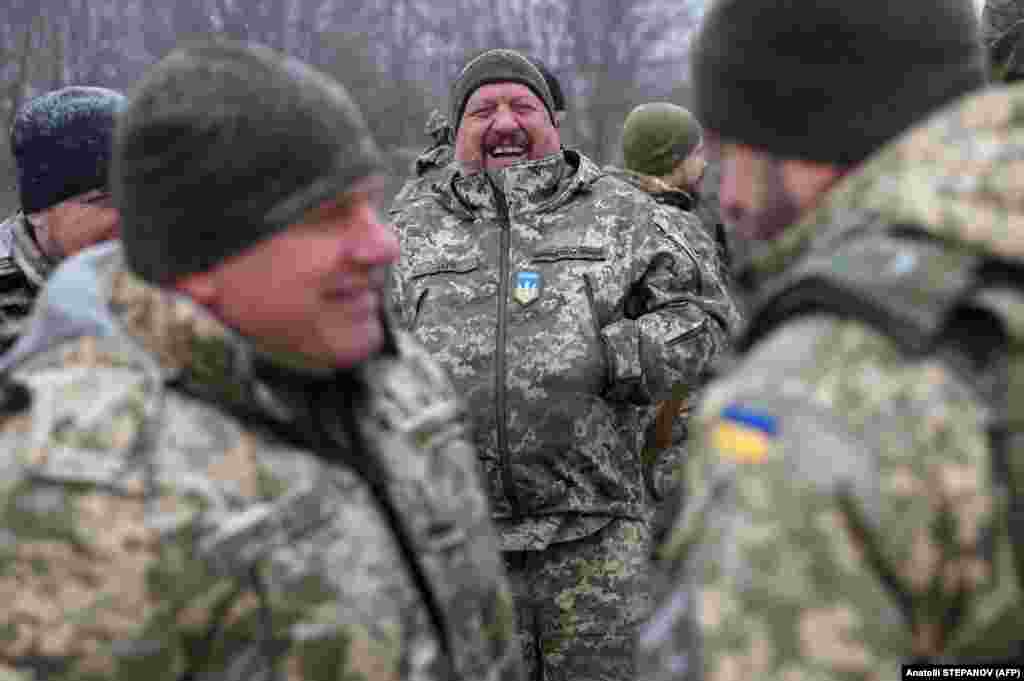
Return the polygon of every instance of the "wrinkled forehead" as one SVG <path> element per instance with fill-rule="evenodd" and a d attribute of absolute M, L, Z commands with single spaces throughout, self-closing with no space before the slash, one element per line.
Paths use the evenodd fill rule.
<path fill-rule="evenodd" d="M 466 108 L 487 103 L 494 103 L 519 99 L 525 99 L 540 107 L 545 106 L 538 96 L 526 85 L 516 82 L 498 82 L 484 85 L 475 90 L 468 100 Z"/>

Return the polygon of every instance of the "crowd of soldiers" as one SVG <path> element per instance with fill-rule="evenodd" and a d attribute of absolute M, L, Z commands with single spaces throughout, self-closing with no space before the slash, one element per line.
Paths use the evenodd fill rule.
<path fill-rule="evenodd" d="M 431 143 L 382 217 L 382 158 L 346 88 L 310 66 L 266 47 L 217 39 L 178 47 L 150 69 L 127 97 L 105 88 L 72 86 L 29 100 L 10 130 L 21 206 L 0 231 L 0 679 L 352 679 L 408 681 L 863 680 L 896 678 L 905 663 L 1022 661 L 1024 645 L 1024 85 L 1024 1 L 988 0 L 979 23 L 972 0 L 712 0 L 690 49 L 694 111 L 664 101 L 638 105 L 622 123 L 623 167 L 601 166 L 560 139 L 571 104 L 545 64 L 514 49 L 489 49 L 469 60 L 452 83 L 449 111 L 427 122 Z"/>

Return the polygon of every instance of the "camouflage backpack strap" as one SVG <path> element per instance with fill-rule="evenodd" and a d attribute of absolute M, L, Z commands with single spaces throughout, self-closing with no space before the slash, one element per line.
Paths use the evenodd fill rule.
<path fill-rule="evenodd" d="M 1012 542 L 1019 583 L 1024 590 L 1024 262 L 982 254 L 908 225 L 862 231 L 813 254 L 762 298 L 736 348 L 742 353 L 787 321 L 802 315 L 825 314 L 861 321 L 889 337 L 909 356 L 941 355 L 986 400 L 995 413 L 990 438 L 994 482 L 1002 486 L 1009 506 L 1008 531 Z"/>
<path fill-rule="evenodd" d="M 774 286 L 760 299 L 738 344 L 739 350 L 746 350 L 780 324 L 796 316 L 822 312 L 858 319 L 885 333 L 911 354 L 922 354 L 933 347 L 953 310 L 976 285 L 976 273 L 982 258 L 963 249 L 951 248 L 926 234 L 908 227 L 860 231 L 832 244 L 831 248 L 814 251 L 780 283 Z"/>

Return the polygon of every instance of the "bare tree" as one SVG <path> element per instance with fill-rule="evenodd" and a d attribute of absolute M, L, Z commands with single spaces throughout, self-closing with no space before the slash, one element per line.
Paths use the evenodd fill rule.
<path fill-rule="evenodd" d="M 422 128 L 429 110 L 446 102 L 451 81 L 470 56 L 491 47 L 513 47 L 542 59 L 560 79 L 569 99 L 570 114 L 562 138 L 603 163 L 615 158 L 621 122 L 632 105 L 654 98 L 685 97 L 685 52 L 679 42 L 693 25 L 702 0 L 667 3 L 657 0 L 273 0 L 0 0 L 6 4 L 4 21 L 0 21 L 0 114 L 8 124 L 24 99 L 45 90 L 73 83 L 128 88 L 145 68 L 184 40 L 214 34 L 263 43 L 328 70 L 352 89 L 383 148 L 413 150 L 428 142 Z M 11 169 L 5 140 L 0 143 L 0 209 Z"/>

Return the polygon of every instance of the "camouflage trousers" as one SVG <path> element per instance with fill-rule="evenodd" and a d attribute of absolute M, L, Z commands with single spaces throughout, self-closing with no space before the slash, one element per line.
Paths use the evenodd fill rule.
<path fill-rule="evenodd" d="M 521 646 L 528 681 L 633 681 L 635 677 L 634 642 L 636 629 L 649 612 L 648 570 L 651 538 L 648 525 L 643 521 L 615 519 L 596 533 L 577 540 L 553 544 L 540 551 L 506 551 L 503 555 L 515 602 L 518 628 L 517 637 Z"/>

